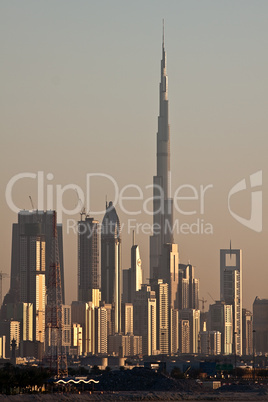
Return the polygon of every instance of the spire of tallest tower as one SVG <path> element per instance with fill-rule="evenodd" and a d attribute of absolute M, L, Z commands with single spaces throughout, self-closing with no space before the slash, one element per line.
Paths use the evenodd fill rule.
<path fill-rule="evenodd" d="M 164 29 L 164 19 L 162 20 L 163 26 L 162 40 L 162 47 L 164 50 L 164 32 L 165 34 Z"/>
<path fill-rule="evenodd" d="M 168 90 L 167 82 L 166 63 L 165 41 L 164 22 L 164 18 L 163 20 L 162 43 L 162 52 L 161 69 L 161 73 L 160 92 L 160 114 L 161 116 L 161 112 L 162 102 L 163 100 L 167 100 L 167 88 Z"/>

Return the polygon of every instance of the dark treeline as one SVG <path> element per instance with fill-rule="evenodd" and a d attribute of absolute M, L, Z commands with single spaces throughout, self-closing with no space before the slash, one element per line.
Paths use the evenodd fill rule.
<path fill-rule="evenodd" d="M 15 388 L 19 388 L 19 392 L 23 392 L 31 391 L 35 388 L 40 389 L 42 386 L 51 375 L 50 371 L 47 369 L 29 366 L 21 368 L 20 367 L 16 367 L 9 363 L 8 363 L 3 366 L 0 370 L 0 393 L 5 394 L 11 394 Z"/>

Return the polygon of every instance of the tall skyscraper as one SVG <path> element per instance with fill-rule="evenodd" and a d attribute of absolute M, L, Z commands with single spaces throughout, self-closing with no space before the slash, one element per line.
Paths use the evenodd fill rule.
<path fill-rule="evenodd" d="M 170 137 L 168 115 L 168 79 L 166 69 L 166 55 L 164 43 L 164 28 L 163 31 L 162 51 L 161 70 L 161 80 L 159 90 L 159 114 L 158 121 L 157 144 L 157 174 L 153 180 L 153 214 L 154 232 L 150 239 L 150 278 L 162 279 L 160 278 L 158 271 L 160 264 L 160 258 L 162 254 L 162 248 L 165 243 L 173 243 L 173 201 L 170 197 Z"/>
<path fill-rule="evenodd" d="M 231 249 L 231 246 L 230 249 L 224 249 L 220 250 L 220 295 L 221 301 L 224 301 L 228 305 L 233 305 L 233 336 L 234 334 L 233 342 L 234 348 L 232 352 L 242 356 L 242 250 L 238 249 Z"/>
<path fill-rule="evenodd" d="M 25 223 L 23 229 L 21 228 L 19 240 L 19 248 L 20 252 L 19 259 L 19 276 L 20 280 L 19 287 L 19 301 L 23 303 L 33 303 L 33 322 L 34 340 L 44 342 L 45 330 L 45 303 L 46 289 L 45 285 L 46 251 L 46 245 L 45 236 L 41 232 L 41 226 L 37 223 Z"/>
<path fill-rule="evenodd" d="M 35 210 L 31 211 L 23 210 L 18 213 L 18 223 L 13 224 L 12 231 L 12 244 L 11 267 L 10 290 L 6 296 L 3 304 L 11 302 L 19 303 L 20 297 L 20 291 L 21 285 L 20 272 L 21 250 L 20 252 L 21 241 L 20 237 L 26 233 L 26 225 L 35 224 L 35 229 L 45 242 L 46 247 L 45 252 L 45 273 L 46 287 L 48 284 L 48 275 L 51 257 L 51 251 L 53 227 L 53 221 L 54 211 L 43 211 Z M 57 237 L 58 255 L 60 267 L 61 277 L 62 300 L 63 304 L 65 299 L 64 286 L 64 270 L 63 249 L 62 226 L 61 224 L 57 224 Z"/>
<path fill-rule="evenodd" d="M 121 228 L 119 219 L 115 208 L 114 207 L 111 201 L 108 206 L 106 204 L 106 212 L 102 222 L 101 243 L 101 284 L 102 300 L 108 304 L 112 304 L 114 311 L 114 325 L 115 333 L 121 332 L 121 278 L 122 274 L 121 269 Z"/>
<path fill-rule="evenodd" d="M 169 352 L 170 335 L 169 304 L 169 286 L 167 283 L 163 283 L 163 279 L 158 279 L 155 283 L 151 283 L 151 288 L 155 293 L 157 305 L 156 311 L 157 343 L 157 350 L 162 354 L 168 354 Z"/>
<path fill-rule="evenodd" d="M 95 343 L 96 341 L 95 350 L 96 354 L 107 354 L 108 339 L 107 334 L 107 311 L 105 307 L 99 307 L 95 309 Z"/>
<path fill-rule="evenodd" d="M 142 336 L 142 353 L 145 355 L 150 355 L 155 354 L 157 347 L 157 339 L 156 308 L 156 303 L 155 292 L 151 290 L 150 286 L 144 284 L 140 290 L 136 292 L 133 312 L 134 310 L 134 334 L 137 335 Z"/>
<path fill-rule="evenodd" d="M 93 289 L 99 289 L 100 285 L 99 280 L 100 275 L 99 268 L 99 235 L 98 228 L 99 222 L 90 217 L 86 217 L 86 219 L 78 221 L 78 300 L 85 302 L 92 301 L 92 293 Z"/>

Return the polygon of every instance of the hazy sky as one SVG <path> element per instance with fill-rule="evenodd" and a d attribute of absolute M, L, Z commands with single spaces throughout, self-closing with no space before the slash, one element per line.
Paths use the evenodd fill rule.
<path fill-rule="evenodd" d="M 188 216 L 175 212 L 174 218 L 179 220 L 179 224 L 208 223 L 213 227 L 213 234 L 177 234 L 174 239 L 179 243 L 180 261 L 184 263 L 190 262 L 196 266 L 196 276 L 200 278 L 200 296 L 212 302 L 208 292 L 219 300 L 219 249 L 228 248 L 231 237 L 233 248 L 243 249 L 243 306 L 251 309 L 255 295 L 267 298 L 267 263 L 268 259 L 267 236 L 268 161 L 267 157 L 268 29 L 267 22 L 268 4 L 266 0 L 198 1 L 90 1 L 74 0 L 18 1 L 2 0 L 0 4 L 1 90 L 0 104 L 1 112 L 1 191 L 0 270 L 10 273 L 11 229 L 18 216 L 7 205 L 5 194 L 7 183 L 15 174 L 45 172 L 44 190 L 47 197 L 47 185 L 56 192 L 56 185 L 77 184 L 86 194 L 86 174 L 91 173 L 110 174 L 121 189 L 128 184 L 140 185 L 146 199 L 152 195 L 146 186 L 152 184 L 152 178 L 156 171 L 156 142 L 162 30 L 162 18 L 165 18 L 165 36 L 169 85 L 172 181 L 172 193 L 183 184 L 194 186 L 200 196 L 200 186 L 213 185 L 206 193 L 204 215 L 200 210 L 200 203 L 196 200 L 180 202 L 181 209 L 196 213 Z M 262 170 L 263 226 L 259 233 L 246 227 L 233 218 L 228 210 L 228 193 L 235 184 L 245 178 L 249 186 L 249 175 Z M 77 296 L 77 238 L 72 232 L 67 234 L 67 219 L 80 219 L 78 213 L 71 216 L 63 215 L 66 300 L 70 303 Z M 15 184 L 12 198 L 19 208 L 31 209 L 29 194 L 37 207 L 37 180 L 24 179 Z M 116 205 L 121 222 L 125 224 L 123 232 L 123 269 L 130 266 L 131 237 L 127 229 L 130 217 L 140 223 L 152 223 L 152 217 L 143 213 L 134 217 L 126 214 Z M 104 208 L 106 195 L 113 200 L 113 185 L 99 177 L 92 181 L 90 209 L 96 211 Z M 251 189 L 235 194 L 231 201 L 232 211 L 249 220 L 251 208 Z M 140 245 L 145 278 L 148 278 L 149 236 L 141 233 L 135 237 Z M 71 209 L 77 205 L 77 194 L 70 190 L 64 194 L 64 207 Z M 142 202 L 138 201 L 127 205 L 133 211 L 142 208 Z M 9 280 L 4 279 L 3 294 L 9 289 Z M 53 173 L 53 179 L 48 181 L 46 175 Z M 95 218 L 101 220 L 103 215 L 95 213 Z M 128 194 L 138 194 L 134 190 Z"/>

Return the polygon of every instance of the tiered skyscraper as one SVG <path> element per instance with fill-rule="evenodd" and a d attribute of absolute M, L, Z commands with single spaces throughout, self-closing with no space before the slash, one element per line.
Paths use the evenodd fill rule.
<path fill-rule="evenodd" d="M 168 112 L 168 79 L 166 69 L 166 55 L 164 41 L 164 26 L 163 28 L 162 52 L 161 69 L 161 79 L 159 89 L 159 110 L 157 140 L 157 174 L 153 179 L 153 234 L 150 238 L 150 285 L 155 289 L 159 280 L 168 285 L 167 289 L 168 293 L 168 307 L 166 327 L 168 335 L 168 346 L 163 347 L 161 337 L 158 340 L 158 345 L 162 344 L 163 349 L 168 348 L 169 352 L 173 353 L 177 352 L 178 346 L 178 315 L 179 299 L 178 295 L 179 275 L 179 260 L 178 245 L 173 243 L 173 200 L 170 196 L 170 136 Z M 157 323 L 161 326 L 160 323 L 160 315 Z"/>
<path fill-rule="evenodd" d="M 160 106 L 158 121 L 157 144 L 157 174 L 153 179 L 154 188 L 153 191 L 153 213 L 154 232 L 150 239 L 150 278 L 160 279 L 159 274 L 160 260 L 163 250 L 163 245 L 167 243 L 173 243 L 173 201 L 170 197 L 170 135 L 168 115 L 168 79 L 166 71 L 166 55 L 164 43 L 164 30 L 163 32 L 162 50 L 161 71 L 161 80 L 159 90 Z"/>

